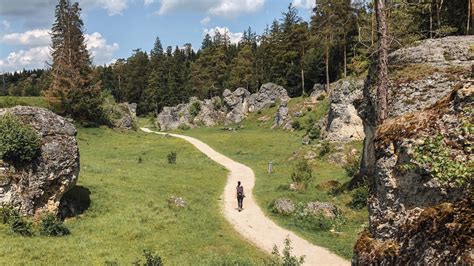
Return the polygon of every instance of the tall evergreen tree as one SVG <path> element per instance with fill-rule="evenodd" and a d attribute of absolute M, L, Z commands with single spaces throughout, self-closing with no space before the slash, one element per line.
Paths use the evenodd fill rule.
<path fill-rule="evenodd" d="M 51 74 L 51 84 L 49 88 L 46 92 L 46 99 L 57 112 L 61 114 L 68 115 L 80 122 L 86 124 L 95 124 L 103 122 L 103 115 L 101 105 L 103 100 L 100 94 L 100 86 L 92 84 L 91 67 L 91 62 L 89 54 L 86 47 L 83 29 L 83 23 L 80 17 L 80 9 L 78 3 L 71 4 L 68 0 L 60 0 L 56 7 L 55 14 L 56 19 L 52 27 L 52 34 L 51 32 L 52 44 L 51 48 L 53 60 Z"/>

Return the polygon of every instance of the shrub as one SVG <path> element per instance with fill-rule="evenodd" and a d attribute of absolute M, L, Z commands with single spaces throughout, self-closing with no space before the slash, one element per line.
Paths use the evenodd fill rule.
<path fill-rule="evenodd" d="M 308 135 L 308 137 L 312 140 L 319 139 L 321 136 L 321 131 L 319 127 L 313 127 L 309 130 Z"/>
<path fill-rule="evenodd" d="M 144 250 L 143 253 L 144 258 L 145 256 L 145 263 L 142 265 L 149 266 L 161 266 L 163 265 L 162 258 L 158 255 L 153 252 L 148 250 Z"/>
<path fill-rule="evenodd" d="M 190 126 L 186 124 L 180 124 L 178 127 L 178 129 L 183 130 L 189 130 L 190 128 Z"/>
<path fill-rule="evenodd" d="M 43 217 L 41 221 L 40 234 L 44 236 L 64 236 L 70 234 L 70 232 L 68 228 L 53 214 L 49 213 Z"/>
<path fill-rule="evenodd" d="M 169 164 L 176 164 L 177 154 L 177 153 L 173 151 L 174 152 L 170 152 L 167 156 L 167 159 Z"/>
<path fill-rule="evenodd" d="M 269 106 L 269 108 L 273 108 L 276 107 L 276 103 L 275 102 L 271 102 Z"/>
<path fill-rule="evenodd" d="M 294 214 L 294 221 L 297 226 L 310 230 L 321 231 L 326 231 L 330 230 L 333 226 L 332 220 L 321 213 L 314 214 L 307 209 L 304 203 L 301 202 L 297 204 Z"/>
<path fill-rule="evenodd" d="M 299 121 L 297 120 L 296 120 L 292 122 L 292 125 L 293 129 L 297 130 L 298 131 L 302 129 L 302 127 Z"/>
<path fill-rule="evenodd" d="M 39 154 L 41 145 L 40 140 L 36 132 L 30 127 L 24 124 L 19 120 L 10 114 L 4 114 L 0 119 L 0 158 L 16 166 L 20 166 L 29 162 L 36 158 Z"/>
<path fill-rule="evenodd" d="M 366 186 L 361 186 L 353 191 L 352 195 L 352 199 L 349 205 L 352 209 L 362 209 L 366 207 L 367 205 L 368 191 L 368 187 Z"/>
<path fill-rule="evenodd" d="M 281 255 L 276 244 L 273 248 L 272 255 L 272 261 L 270 265 L 274 265 L 295 266 L 303 265 L 305 256 L 298 257 L 291 254 L 291 252 L 293 248 L 291 245 L 291 240 L 287 237 L 286 237 L 284 242 L 285 246 L 283 250 Z"/>
<path fill-rule="evenodd" d="M 143 163 L 143 160 L 141 156 L 138 157 L 138 162 L 137 163 L 139 164 Z"/>
<path fill-rule="evenodd" d="M 357 176 L 359 172 L 360 166 L 360 156 L 348 156 L 348 162 L 343 167 L 348 177 L 353 178 Z"/>
<path fill-rule="evenodd" d="M 320 95 L 317 97 L 317 101 L 321 101 L 325 99 L 325 95 Z"/>
<path fill-rule="evenodd" d="M 330 153 L 331 149 L 330 143 L 328 141 L 324 141 L 322 144 L 322 146 L 319 152 L 319 156 L 322 157 L 329 153 Z"/>
<path fill-rule="evenodd" d="M 189 111 L 190 115 L 194 118 L 195 117 L 200 113 L 201 109 L 201 103 L 196 101 L 197 102 L 193 102 L 190 107 Z"/>
<path fill-rule="evenodd" d="M 10 216 L 9 220 L 10 228 L 13 233 L 18 234 L 22 236 L 31 236 L 33 235 L 32 224 L 16 212 L 11 216 Z"/>
<path fill-rule="evenodd" d="M 0 220 L 3 224 L 7 224 L 10 222 L 11 218 L 15 216 L 19 216 L 18 211 L 13 208 L 12 206 L 6 205 L 2 205 L 2 207 L 0 207 Z"/>
<path fill-rule="evenodd" d="M 312 171 L 311 167 L 307 161 L 306 160 L 302 160 L 297 163 L 297 164 L 293 169 L 291 176 L 292 181 L 298 184 L 303 184 L 305 189 L 312 183 L 313 179 Z"/>

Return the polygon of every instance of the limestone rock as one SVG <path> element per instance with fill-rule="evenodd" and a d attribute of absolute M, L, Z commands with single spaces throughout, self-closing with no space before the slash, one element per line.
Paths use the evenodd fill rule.
<path fill-rule="evenodd" d="M 137 128 L 136 113 L 137 104 L 133 103 L 131 104 L 125 103 L 116 104 L 119 111 L 118 113 L 119 113 L 121 117 L 115 121 L 115 125 L 114 125 L 116 128 L 129 130 Z"/>
<path fill-rule="evenodd" d="M 306 208 L 311 214 L 316 215 L 320 214 L 320 213 L 329 218 L 333 219 L 337 217 L 339 212 L 336 206 L 335 205 L 330 203 L 324 202 L 314 201 L 316 202 L 309 202 L 306 204 Z"/>
<path fill-rule="evenodd" d="M 41 140 L 41 155 L 30 164 L 16 170 L 13 166 L 4 163 L 0 170 L 0 177 L 3 181 L 0 184 L 0 204 L 7 204 L 19 209 L 20 212 L 26 215 L 33 215 L 45 212 L 57 213 L 62 196 L 76 184 L 79 173 L 79 152 L 76 139 L 76 130 L 73 124 L 67 121 L 62 117 L 48 110 L 42 108 L 17 106 L 9 109 L 0 109 L 0 116 L 8 112 L 17 117 L 24 123 L 31 126 L 38 134 Z"/>
<path fill-rule="evenodd" d="M 288 118 L 289 109 L 288 106 L 288 102 L 286 101 L 282 101 L 275 115 L 273 127 L 279 127 L 283 125 L 284 125 Z"/>
<path fill-rule="evenodd" d="M 363 124 L 361 119 L 358 114 L 353 102 L 362 98 L 362 88 L 363 84 L 360 80 L 346 79 L 345 80 L 341 80 L 333 84 L 333 88 L 330 98 L 330 107 L 325 130 L 321 131 L 324 139 L 334 142 L 348 142 L 356 140 L 364 140 Z"/>
<path fill-rule="evenodd" d="M 183 208 L 187 206 L 187 202 L 182 197 L 174 196 L 174 195 L 168 198 L 168 203 L 171 207 L 178 208 Z"/>
<path fill-rule="evenodd" d="M 325 98 L 327 96 L 326 89 L 325 85 L 321 84 L 314 84 L 313 89 L 313 90 L 310 95 L 310 98 L 312 103 L 316 103 L 320 100 Z"/>
<path fill-rule="evenodd" d="M 293 202 L 289 199 L 283 198 L 281 198 L 274 201 L 274 209 L 277 213 L 285 215 L 289 215 L 293 213 L 295 209 L 295 206 Z"/>
<path fill-rule="evenodd" d="M 281 86 L 271 83 L 267 83 L 262 85 L 258 92 L 249 96 L 247 102 L 248 100 L 248 112 L 256 112 L 265 108 L 269 108 L 272 103 L 276 103 L 277 100 L 284 101 L 288 101 L 289 97 L 286 90 Z"/>

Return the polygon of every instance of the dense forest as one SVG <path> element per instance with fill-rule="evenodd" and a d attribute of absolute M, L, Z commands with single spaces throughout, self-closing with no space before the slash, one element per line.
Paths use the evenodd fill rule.
<path fill-rule="evenodd" d="M 243 87 L 254 93 L 263 83 L 272 82 L 284 86 L 292 97 L 303 95 L 309 92 L 315 83 L 326 84 L 349 75 L 364 75 L 376 52 L 377 35 L 375 13 L 372 3 L 365 1 L 335 0 L 318 0 L 310 21 L 305 21 L 299 16 L 296 8 L 290 4 L 280 18 L 273 21 L 262 33 L 258 34 L 250 27 L 244 31 L 243 37 L 239 43 L 231 43 L 228 34 L 216 31 L 212 36 L 208 34 L 204 37 L 200 48 L 196 49 L 190 45 L 163 48 L 159 37 L 156 37 L 153 49 L 148 52 L 137 48 L 128 59 L 120 59 L 110 65 L 91 67 L 89 56 L 83 55 L 86 68 L 79 71 L 84 80 L 76 84 L 78 86 L 99 87 L 103 96 L 110 95 L 118 102 L 134 102 L 138 104 L 139 115 L 158 112 L 164 107 L 187 101 L 190 96 L 206 98 L 221 94 L 224 89 L 232 89 Z M 390 36 L 389 49 L 393 50 L 421 39 L 442 37 L 452 35 L 472 34 L 471 0 L 446 1 L 440 0 L 387 0 L 387 19 Z M 59 88 L 65 84 L 54 84 L 54 66 L 61 62 L 53 62 L 51 69 L 43 70 L 25 70 L 21 72 L 4 74 L 0 95 L 31 96 L 48 95 L 47 91 L 51 92 L 51 87 Z M 77 6 L 76 15 L 79 22 L 76 29 L 77 33 L 83 33 Z M 53 37 L 53 50 L 57 50 L 58 46 Z M 76 85 L 67 83 L 71 90 Z M 95 94 L 95 89 L 88 92 Z M 55 68 L 62 71 L 63 67 Z M 74 10 L 74 4 L 69 9 Z M 85 44 L 81 38 L 80 43 Z"/>

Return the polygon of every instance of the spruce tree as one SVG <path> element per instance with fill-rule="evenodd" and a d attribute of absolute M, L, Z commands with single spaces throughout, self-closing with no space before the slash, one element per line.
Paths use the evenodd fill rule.
<path fill-rule="evenodd" d="M 96 84 L 92 84 L 92 79 L 91 60 L 88 52 L 86 46 L 83 28 L 83 23 L 80 17 L 81 10 L 78 3 L 71 4 L 69 0 L 60 0 L 56 7 L 55 14 L 56 19 L 52 27 L 51 40 L 52 38 L 52 56 L 51 83 L 49 89 L 45 92 L 46 99 L 49 103 L 58 113 L 69 116 L 77 121 L 86 125 L 96 125 L 104 122 L 103 114 L 101 105 L 103 101 L 101 96 L 100 87 Z"/>

